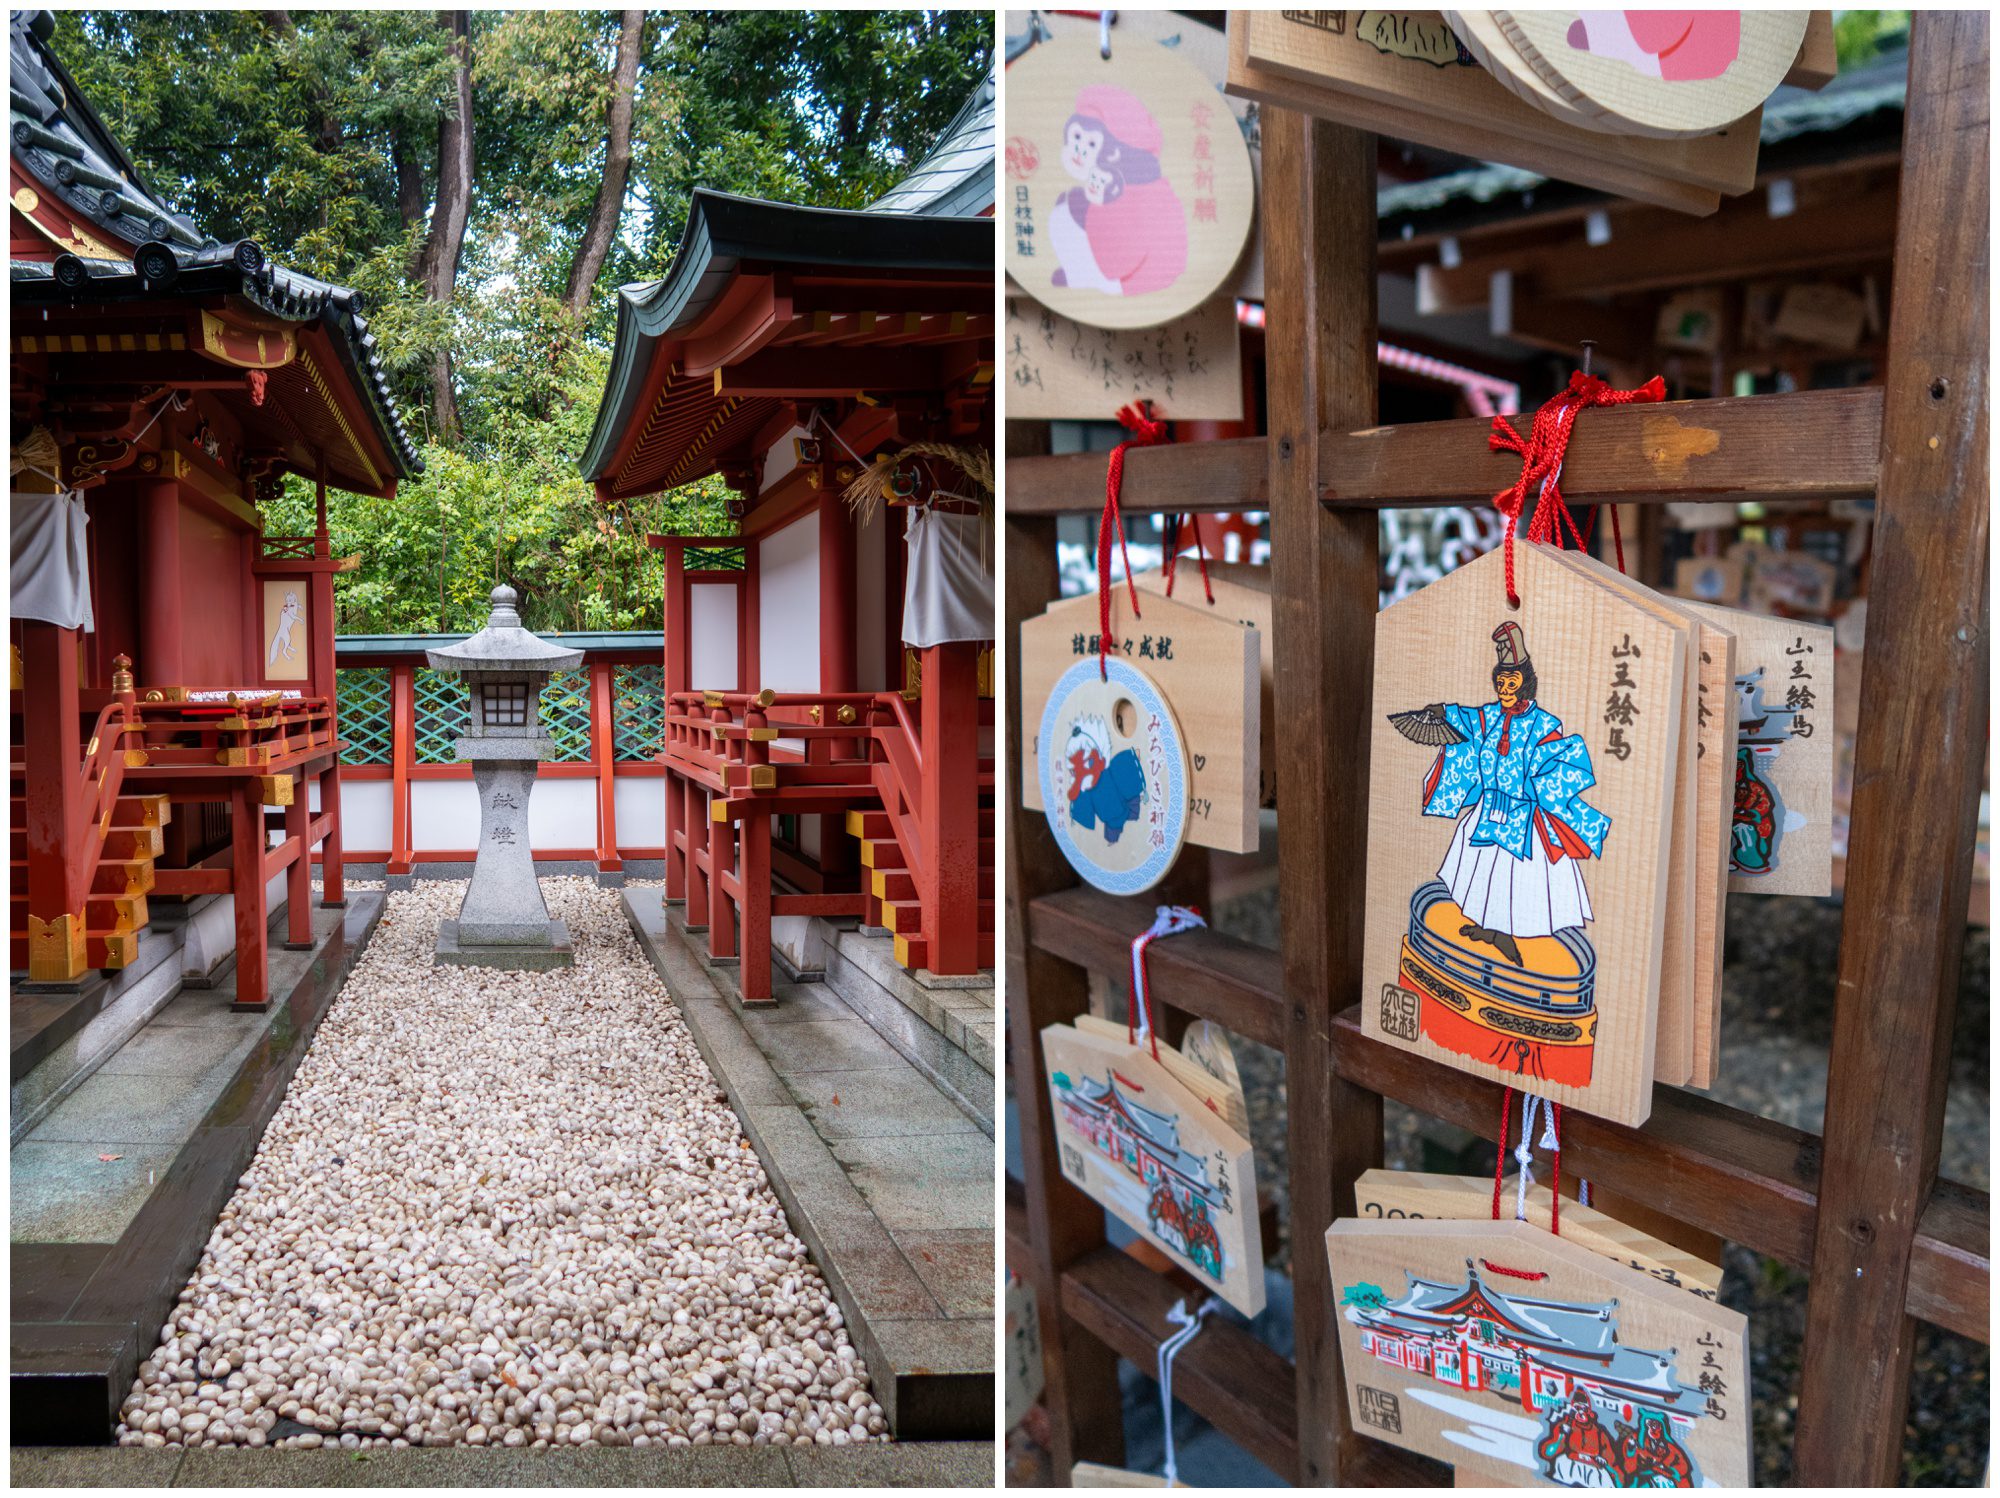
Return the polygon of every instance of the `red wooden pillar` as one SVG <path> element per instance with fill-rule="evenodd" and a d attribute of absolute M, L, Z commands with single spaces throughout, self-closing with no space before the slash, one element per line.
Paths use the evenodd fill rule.
<path fill-rule="evenodd" d="M 322 906 L 332 908 L 344 907 L 344 851 L 340 819 L 335 817 L 329 819 L 322 847 Z M 339 761 L 337 756 L 317 777 L 322 808 L 338 800 Z"/>
<path fill-rule="evenodd" d="M 237 957 L 235 1009 L 267 1009 L 269 994 L 266 952 L 265 835 L 263 826 L 261 794 L 256 779 L 250 778 L 231 793 L 232 851 L 232 881 Z"/>
<path fill-rule="evenodd" d="M 688 601 L 683 548 L 672 538 L 656 538 L 663 551 L 663 716 L 675 712 L 674 694 L 688 690 L 690 667 Z M 688 814 L 687 785 L 669 769 L 662 770 L 665 811 L 664 876 L 663 903 L 686 902 L 693 849 L 693 826 Z M 662 755 L 677 735 L 670 725 L 663 729 Z M 691 919 L 696 911 L 691 905 L 686 912 Z"/>
<path fill-rule="evenodd" d="M 24 692 L 35 708 L 22 716 L 28 907 L 29 976 L 33 981 L 67 982 L 80 978 L 86 969 L 85 895 L 90 875 L 80 834 L 82 749 L 78 697 L 77 631 L 38 621 L 24 621 L 21 628 Z"/>
<path fill-rule="evenodd" d="M 771 824 L 768 815 L 745 815 L 740 830 L 741 862 L 739 874 L 742 896 L 739 906 L 741 921 L 740 995 L 744 1004 L 772 1002 L 770 922 L 772 895 L 770 867 Z"/>
<path fill-rule="evenodd" d="M 707 931 L 711 912 L 708 877 L 698 854 L 710 836 L 709 798 L 703 788 L 692 778 L 683 778 L 680 783 L 684 801 L 684 824 L 686 859 L 685 915 L 688 931 L 695 932 Z"/>
<path fill-rule="evenodd" d="M 184 667 L 180 527 L 180 485 L 174 478 L 160 478 L 139 484 L 140 518 L 145 560 L 140 572 L 140 612 L 136 657 L 136 678 L 146 686 L 186 686 Z"/>
<path fill-rule="evenodd" d="M 709 950 L 711 959 L 734 958 L 738 952 L 737 934 L 726 875 L 735 874 L 740 887 L 742 874 L 736 867 L 736 823 L 727 819 L 717 819 L 714 813 L 718 806 L 710 810 L 709 833 Z M 714 708 L 710 718 L 718 724 L 728 722 L 730 716 L 727 708 Z"/>
<path fill-rule="evenodd" d="M 414 698 L 414 665 L 391 666 L 392 690 L 391 758 L 392 792 L 391 823 L 391 847 L 386 873 L 394 878 L 411 876 L 413 868 L 411 789 L 416 750 Z"/>
<path fill-rule="evenodd" d="M 616 668 L 607 660 L 590 666 L 591 736 L 592 758 L 597 780 L 597 841 L 595 856 L 601 883 L 622 884 L 623 865 L 617 842 L 614 766 L 616 757 L 613 703 L 613 674 Z M 619 876 L 606 880 L 605 875 Z"/>
<path fill-rule="evenodd" d="M 761 592 L 759 558 L 759 539 L 755 536 L 743 538 L 744 572 L 739 586 L 741 627 L 739 637 L 739 690 L 752 695 L 761 689 Z"/>
<path fill-rule="evenodd" d="M 334 740 L 338 741 L 335 615 L 330 539 L 326 521 L 325 459 L 321 454 L 317 479 L 315 553 L 318 564 L 308 578 L 310 659 L 309 695 L 324 697 L 330 711 Z M 337 899 L 343 895 L 340 768 L 337 752 L 327 772 L 320 776 L 321 796 L 320 812 L 328 828 L 323 855 L 324 893 Z M 299 851 L 300 863 L 308 869 L 304 887 L 309 891 L 310 848 L 303 840 Z M 309 792 L 302 776 L 295 788 L 295 804 L 308 802 Z M 261 617 L 261 589 L 253 587 L 250 599 L 254 617 Z M 309 804 L 304 809 L 306 827 L 311 823 Z M 292 916 L 294 932 L 300 916 L 296 908 Z M 261 640 L 261 625 L 251 636 Z M 307 915 L 307 939 L 311 932 Z"/>
<path fill-rule="evenodd" d="M 310 803 L 310 777 L 294 776 L 291 803 L 284 808 L 284 828 L 287 842 L 296 841 L 296 855 L 287 869 L 287 929 L 285 945 L 290 950 L 310 950 L 312 943 L 310 879 L 311 869 L 310 827 L 312 822 Z M 261 801 L 258 810 L 261 825 L 262 809 Z M 328 868 L 336 866 L 329 857 Z"/>
<path fill-rule="evenodd" d="M 819 691 L 826 693 L 850 693 L 858 690 L 857 618 L 857 529 L 851 508 L 837 492 L 819 499 L 818 525 L 820 598 Z M 843 872 L 854 866 L 853 847 L 846 837 L 844 813 L 819 817 L 819 860 L 823 872 Z M 824 743 L 828 757 L 855 758 L 860 748 L 857 740 L 834 740 Z"/>
<path fill-rule="evenodd" d="M 977 687 L 978 645 L 973 642 L 952 642 L 925 648 L 922 661 L 923 685 L 920 713 L 922 784 L 919 816 L 924 847 L 923 933 L 929 946 L 925 966 L 939 975 L 965 975 L 978 971 L 980 939 L 980 873 L 977 775 L 979 718 Z"/>

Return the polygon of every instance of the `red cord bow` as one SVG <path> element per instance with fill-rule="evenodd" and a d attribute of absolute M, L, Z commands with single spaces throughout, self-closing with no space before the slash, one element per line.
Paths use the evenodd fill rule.
<path fill-rule="evenodd" d="M 1153 419 L 1150 413 L 1150 402 L 1142 401 L 1121 408 L 1117 419 L 1132 435 L 1111 450 L 1107 470 L 1105 507 L 1100 522 L 1098 554 L 1100 613 L 1100 679 L 1108 679 L 1108 655 L 1114 643 L 1111 631 L 1111 538 L 1115 529 L 1124 566 L 1134 618 L 1141 616 L 1119 506 L 1125 454 L 1129 447 L 1158 445 L 1170 441 L 1167 423 Z"/>
<path fill-rule="evenodd" d="M 1494 497 L 1494 506 L 1506 517 L 1505 546 L 1506 593 L 1511 606 L 1520 602 L 1515 583 L 1513 543 L 1518 520 L 1532 493 L 1537 499 L 1528 532 L 1528 540 L 1562 545 L 1562 527 L 1566 527 L 1580 549 L 1584 544 L 1564 506 L 1558 482 L 1566 447 L 1579 412 L 1589 407 L 1658 402 L 1665 398 L 1664 380 L 1657 376 L 1635 390 L 1618 391 L 1596 376 L 1574 372 L 1566 389 L 1538 408 L 1526 440 L 1504 415 L 1493 416 L 1489 445 L 1492 450 L 1517 452 L 1524 459 L 1521 477 Z M 1625 568 L 1615 506 L 1613 524 L 1621 572 Z"/>

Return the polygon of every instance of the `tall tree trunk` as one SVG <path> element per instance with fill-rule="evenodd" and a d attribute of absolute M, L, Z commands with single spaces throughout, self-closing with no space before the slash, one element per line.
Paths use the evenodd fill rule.
<path fill-rule="evenodd" d="M 451 34 L 456 61 L 454 111 L 440 121 L 437 199 L 419 263 L 419 276 L 428 297 L 434 302 L 449 302 L 453 297 L 469 217 L 474 161 L 472 93 L 468 12 L 445 12 L 441 20 Z M 439 436 L 450 440 L 459 434 L 459 422 L 451 380 L 451 363 L 448 349 L 441 349 L 434 358 L 432 373 L 434 425 Z"/>
<path fill-rule="evenodd" d="M 632 131 L 635 91 L 642 47 L 644 10 L 623 10 L 607 118 L 607 153 L 602 178 L 586 228 L 571 262 L 564 302 L 572 319 L 582 317 L 609 252 L 621 212 L 632 158 Z"/>
<path fill-rule="evenodd" d="M 399 123 L 392 127 L 390 140 L 392 163 L 396 177 L 397 207 L 399 219 L 406 234 L 424 222 L 425 194 L 422 169 L 410 146 L 405 126 Z M 416 277 L 419 271 L 422 250 L 420 244 L 413 248 L 409 268 L 412 278 Z"/>

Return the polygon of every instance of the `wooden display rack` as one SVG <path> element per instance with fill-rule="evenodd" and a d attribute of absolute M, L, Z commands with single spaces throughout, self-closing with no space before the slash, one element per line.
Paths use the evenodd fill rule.
<path fill-rule="evenodd" d="M 1900 1473 L 1915 1319 L 1988 1339 L 1989 1196 L 1936 1178 L 1986 728 L 1988 24 L 1984 11 L 1918 12 L 1913 28 L 1894 283 L 1939 294 L 1895 298 L 1885 388 L 1594 410 L 1578 427 L 1562 476 L 1572 503 L 1874 495 L 1878 502 L 1864 699 L 1870 683 L 1892 683 L 1896 710 L 1861 717 L 1836 1005 L 1824 1135 L 1815 1137 L 1675 1088 L 1658 1088 L 1650 1121 L 1636 1130 L 1573 1114 L 1565 1130 L 1565 1163 L 1606 1189 L 1812 1274 L 1793 1472 L 1801 1485 L 1893 1485 Z M 1359 1025 L 1368 731 L 1377 581 L 1377 507 L 1485 503 L 1516 476 L 1519 459 L 1489 452 L 1484 420 L 1376 430 L 1375 138 L 1365 132 L 1273 108 L 1263 114 L 1266 226 L 1269 326 L 1295 332 L 1268 342 L 1269 436 L 1129 453 L 1122 503 L 1130 512 L 1269 508 L 1272 527 L 1277 717 L 1294 749 L 1279 756 L 1281 952 L 1202 930 L 1153 946 L 1149 960 L 1155 1001 L 1284 1051 L 1287 1058 L 1296 1358 L 1291 1363 L 1231 1324 L 1214 1322 L 1176 1360 L 1175 1396 L 1296 1485 L 1450 1483 L 1449 1470 L 1374 1442 L 1349 1424 L 1322 1234 L 1353 1207 L 1356 1178 L 1382 1163 L 1384 1096 L 1483 1135 L 1499 1115 L 1499 1087 L 1365 1038 Z M 1025 1200 L 1010 1203 L 1008 1255 L 1037 1291 L 1054 1471 L 1124 1459 L 1117 1358 L 1150 1372 L 1182 1286 L 1107 1245 L 1101 1209 L 1060 1176 L 1038 1034 L 1086 1010 L 1089 973 L 1122 973 L 1153 906 L 1079 887 L 1040 818 L 1008 792 L 1008 1036 L 1025 1164 Z M 1057 596 L 1055 517 L 1102 508 L 1104 457 L 1013 457 L 1007 483 L 1007 640 Z M 1667 440 L 1663 421 L 1720 437 L 1702 458 Z M 1008 696 L 1019 711 L 1019 668 L 1010 650 Z M 1009 740 L 1012 783 L 1025 770 Z"/>

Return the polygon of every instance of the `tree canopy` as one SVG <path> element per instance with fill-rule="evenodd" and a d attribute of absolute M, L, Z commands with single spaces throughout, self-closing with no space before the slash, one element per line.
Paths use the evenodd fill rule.
<path fill-rule="evenodd" d="M 336 583 L 340 629 L 353 633 L 476 628 L 496 574 L 520 586 L 530 626 L 547 629 L 659 627 L 659 565 L 643 540 L 648 530 L 727 530 L 716 479 L 614 508 L 600 504 L 575 469 L 604 387 L 619 286 L 667 271 L 697 186 L 816 206 L 859 207 L 881 194 L 922 157 L 990 66 L 991 13 L 960 11 L 58 11 L 55 51 L 156 192 L 218 239 L 256 238 L 279 263 L 359 289 L 412 431 L 423 435 L 427 473 L 389 502 L 341 493 L 328 504 L 334 545 L 363 563 Z M 311 489 L 296 479 L 264 512 L 273 534 L 312 530 Z"/>

